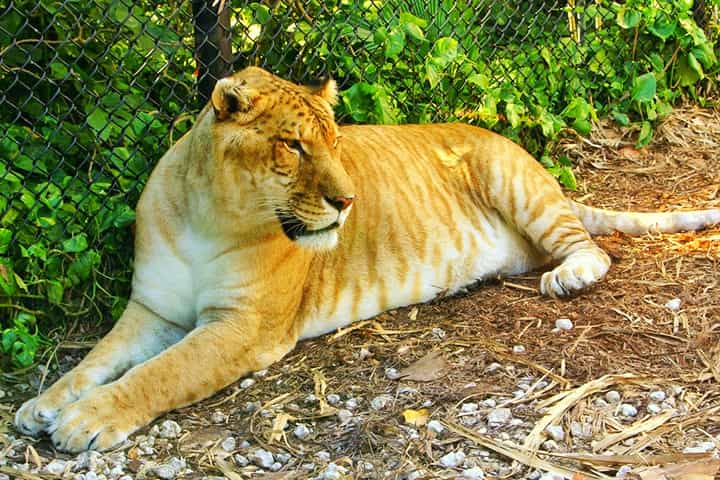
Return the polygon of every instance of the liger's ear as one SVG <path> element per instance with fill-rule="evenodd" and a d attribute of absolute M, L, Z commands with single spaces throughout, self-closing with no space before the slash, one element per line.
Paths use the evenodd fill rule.
<path fill-rule="evenodd" d="M 311 87 L 314 94 L 319 96 L 328 102 L 331 106 L 335 106 L 338 101 L 338 90 L 336 82 L 332 79 L 325 79 L 319 86 L 315 87 Z"/>
<path fill-rule="evenodd" d="M 211 100 L 216 116 L 218 120 L 224 120 L 232 116 L 237 121 L 241 123 L 246 123 L 257 117 L 261 112 L 259 99 L 260 95 L 254 89 L 250 88 L 244 80 L 237 80 L 230 77 L 221 79 L 217 82 L 211 96 Z"/>

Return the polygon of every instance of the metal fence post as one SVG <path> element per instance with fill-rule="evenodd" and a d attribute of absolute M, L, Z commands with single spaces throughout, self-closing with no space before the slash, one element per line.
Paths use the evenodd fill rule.
<path fill-rule="evenodd" d="M 195 42 L 195 57 L 197 65 L 197 77 L 198 99 L 201 108 L 207 103 L 217 80 L 232 72 L 232 53 L 230 37 L 230 10 L 224 1 L 219 3 L 224 8 L 218 13 L 219 5 L 213 6 L 213 0 L 192 0 L 192 6 Z"/>

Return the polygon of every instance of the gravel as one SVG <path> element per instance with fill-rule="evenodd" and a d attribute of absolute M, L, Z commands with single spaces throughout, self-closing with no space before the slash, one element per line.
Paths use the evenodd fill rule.
<path fill-rule="evenodd" d="M 460 466 L 465 462 L 466 456 L 463 451 L 455 451 L 447 454 L 440 458 L 440 464 L 448 468 L 456 468 Z"/>
<path fill-rule="evenodd" d="M 439 434 L 446 430 L 443 424 L 436 420 L 430 420 L 427 424 L 427 429 L 435 433 L 435 434 Z"/>
<path fill-rule="evenodd" d="M 166 420 L 161 423 L 158 429 L 158 435 L 162 438 L 170 439 L 177 438 L 181 431 L 181 427 L 177 422 L 170 420 Z"/>
<path fill-rule="evenodd" d="M 650 399 L 655 402 L 663 402 L 666 398 L 667 396 L 665 392 L 661 390 L 657 390 L 650 393 L 649 396 Z"/>
<path fill-rule="evenodd" d="M 636 407 L 630 404 L 626 403 L 620 405 L 620 413 L 622 416 L 629 417 L 636 417 L 638 412 Z"/>
<path fill-rule="evenodd" d="M 512 411 L 508 408 L 501 407 L 493 409 L 488 413 L 488 423 L 492 425 L 504 425 L 509 423 L 512 418 Z"/>
<path fill-rule="evenodd" d="M 481 480 L 485 478 L 485 474 L 483 470 L 479 467 L 476 466 L 471 468 L 467 469 L 462 472 L 462 478 L 474 480 Z"/>
<path fill-rule="evenodd" d="M 573 322 L 569 319 L 565 318 L 560 318 L 562 319 L 557 319 L 555 323 L 555 327 L 559 330 L 566 331 L 572 330 L 573 326 Z"/>
<path fill-rule="evenodd" d="M 243 389 L 247 389 L 255 385 L 256 381 L 255 379 L 251 378 L 246 378 L 240 382 L 240 388 Z"/>
<path fill-rule="evenodd" d="M 300 423 L 301 424 L 297 424 L 293 431 L 293 435 L 297 438 L 299 439 L 303 439 L 305 438 L 311 433 L 309 428 L 304 424 Z"/>
<path fill-rule="evenodd" d="M 231 452 L 235 450 L 237 445 L 237 440 L 233 437 L 229 437 L 224 440 L 223 441 L 220 446 L 223 450 L 227 452 Z"/>
<path fill-rule="evenodd" d="M 557 442 L 563 441 L 565 437 L 565 433 L 563 428 L 559 425 L 549 425 L 545 430 L 550 437 Z"/>
<path fill-rule="evenodd" d="M 254 464 L 262 468 L 268 469 L 272 467 L 275 462 L 274 455 L 270 452 L 263 449 L 256 449 L 251 452 L 249 456 L 249 460 Z"/>
<path fill-rule="evenodd" d="M 608 403 L 612 404 L 617 403 L 621 400 L 621 396 L 619 392 L 613 390 L 609 390 L 605 395 L 605 399 Z"/>
<path fill-rule="evenodd" d="M 382 394 L 372 399 L 370 403 L 371 407 L 375 410 L 381 410 L 385 408 L 392 403 L 393 399 L 391 395 L 386 394 Z"/>

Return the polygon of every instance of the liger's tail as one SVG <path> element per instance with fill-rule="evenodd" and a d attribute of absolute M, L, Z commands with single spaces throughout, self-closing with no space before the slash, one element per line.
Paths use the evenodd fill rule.
<path fill-rule="evenodd" d="M 699 230 L 711 225 L 720 224 L 720 209 L 712 209 L 670 212 L 654 212 L 650 213 L 607 210 L 587 206 L 570 200 L 570 206 L 589 232 L 594 235 L 608 234 L 617 231 L 632 235 L 641 235 L 649 232 L 668 233 Z"/>

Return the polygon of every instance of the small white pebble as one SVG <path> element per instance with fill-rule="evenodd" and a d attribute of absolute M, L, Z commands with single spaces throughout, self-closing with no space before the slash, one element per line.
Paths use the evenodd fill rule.
<path fill-rule="evenodd" d="M 67 466 L 67 462 L 63 460 L 58 459 L 54 459 L 44 467 L 44 470 L 53 475 L 60 476 L 63 474 Z"/>
<path fill-rule="evenodd" d="M 479 467 L 476 466 L 471 468 L 467 469 L 462 472 L 462 478 L 474 480 L 480 480 L 484 479 L 485 475 L 483 470 Z"/>
<path fill-rule="evenodd" d="M 560 330 L 567 331 L 571 330 L 573 327 L 573 323 L 570 319 L 564 318 L 560 318 L 562 319 L 557 319 L 555 323 L 555 327 Z"/>
<path fill-rule="evenodd" d="M 486 399 L 481 402 L 484 407 L 493 408 L 497 406 L 497 403 L 495 399 L 493 398 L 489 398 L 487 399 Z"/>
<path fill-rule="evenodd" d="M 387 394 L 383 394 L 373 398 L 370 404 L 374 410 L 382 410 L 387 406 L 393 401 L 393 397 Z"/>
<path fill-rule="evenodd" d="M 396 368 L 390 367 L 385 369 L 385 377 L 391 380 L 396 380 L 400 378 L 401 376 L 399 372 Z"/>
<path fill-rule="evenodd" d="M 275 455 L 276 461 L 284 465 L 288 463 L 291 459 L 292 457 L 290 454 L 286 453 L 282 452 L 284 453 L 278 453 Z"/>
<path fill-rule="evenodd" d="M 357 408 L 358 407 L 358 403 L 357 399 L 353 398 L 351 398 L 345 401 L 345 407 L 350 410 L 353 410 Z"/>
<path fill-rule="evenodd" d="M 440 464 L 448 468 L 455 468 L 463 464 L 466 457 L 463 451 L 458 451 L 456 452 L 451 452 L 447 454 L 440 458 Z"/>
<path fill-rule="evenodd" d="M 654 403 L 650 403 L 647 405 L 647 409 L 648 413 L 653 414 L 658 414 L 662 412 L 662 409 L 658 404 Z"/>
<path fill-rule="evenodd" d="M 249 462 L 248 458 L 243 455 L 238 454 L 234 454 L 233 458 L 235 462 L 238 466 L 243 467 L 247 466 L 250 462 Z"/>
<path fill-rule="evenodd" d="M 372 354 L 368 349 L 363 347 L 364 348 L 361 348 L 358 354 L 358 358 L 361 360 L 363 360 L 371 356 Z"/>
<path fill-rule="evenodd" d="M 490 373 L 497 371 L 502 369 L 504 367 L 502 365 L 496 362 L 494 362 L 490 364 L 485 368 L 485 372 Z"/>
<path fill-rule="evenodd" d="M 546 473 L 542 473 L 538 480 L 565 480 L 563 476 L 553 473 L 549 472 L 544 472 Z"/>
<path fill-rule="evenodd" d="M 177 473 L 173 468 L 168 465 L 159 465 L 152 470 L 155 475 L 159 478 L 165 480 L 169 480 L 174 479 Z M 87 480 L 87 475 L 85 479 Z"/>
<path fill-rule="evenodd" d="M 211 414 L 211 422 L 214 423 L 218 424 L 223 423 L 227 420 L 227 415 L 220 411 L 216 411 Z"/>
<path fill-rule="evenodd" d="M 435 420 L 430 420 L 427 424 L 427 429 L 437 434 L 443 433 L 442 432 L 446 429 L 445 428 L 439 421 Z"/>
<path fill-rule="evenodd" d="M 315 454 L 316 459 L 317 458 L 321 461 L 327 462 L 329 461 L 331 457 L 329 452 L 325 451 L 320 451 Z"/>
<path fill-rule="evenodd" d="M 293 434 L 296 438 L 300 439 L 304 439 L 305 438 L 310 434 L 310 429 L 309 431 L 308 427 L 304 424 L 301 423 L 296 425 L 295 429 L 293 430 Z"/>
<path fill-rule="evenodd" d="M 263 378 L 267 376 L 268 375 L 268 371 L 267 369 L 263 369 L 253 373 L 253 376 L 257 378 Z"/>
<path fill-rule="evenodd" d="M 621 397 L 620 393 L 616 391 L 612 390 L 605 393 L 605 400 L 610 403 L 617 403 L 620 401 Z"/>
<path fill-rule="evenodd" d="M 249 454 L 249 460 L 254 464 L 262 468 L 268 469 L 272 467 L 275 462 L 274 455 L 270 452 L 263 449 L 256 449 Z"/>
<path fill-rule="evenodd" d="M 595 406 L 599 408 L 604 408 L 608 406 L 608 402 L 604 399 L 602 398 L 598 398 L 594 400 L 594 402 Z"/>
<path fill-rule="evenodd" d="M 343 425 L 347 424 L 353 417 L 353 413 L 346 409 L 342 409 L 338 410 L 336 415 L 340 421 L 340 424 Z"/>
<path fill-rule="evenodd" d="M 278 462 L 274 462 L 269 468 L 271 471 L 276 472 L 282 469 L 282 464 Z"/>
<path fill-rule="evenodd" d="M 325 469 L 318 478 L 321 480 L 340 480 L 346 477 L 348 471 L 345 467 L 338 465 L 334 463 L 329 463 Z"/>
<path fill-rule="evenodd" d="M 441 339 L 445 338 L 446 334 L 446 333 L 443 329 L 438 327 L 434 327 L 431 331 L 432 336 L 436 339 Z"/>
<path fill-rule="evenodd" d="M 317 398 L 313 393 L 309 394 L 304 398 L 304 402 L 307 403 L 313 403 L 317 401 Z"/>
<path fill-rule="evenodd" d="M 630 473 L 633 469 L 634 468 L 630 465 L 622 465 L 618 470 L 615 475 L 616 478 L 618 478 L 622 479 L 626 477 L 628 473 Z"/>
<path fill-rule="evenodd" d="M 563 428 L 559 425 L 548 425 L 545 430 L 550 437 L 557 442 L 563 441 L 565 437 L 565 433 Z"/>
<path fill-rule="evenodd" d="M 460 409 L 461 413 L 472 413 L 477 412 L 478 408 L 478 404 L 476 403 L 469 402 L 463 404 Z"/>
<path fill-rule="evenodd" d="M 253 386 L 256 382 L 257 381 L 252 378 L 247 378 L 243 380 L 242 380 L 240 384 L 240 388 L 245 389 L 247 389 Z"/>
<path fill-rule="evenodd" d="M 338 394 L 328 394 L 326 397 L 327 402 L 331 405 L 335 405 L 339 403 L 341 398 Z"/>
<path fill-rule="evenodd" d="M 573 437 L 583 439 L 592 439 L 592 425 L 588 423 L 583 423 L 576 421 L 572 421 L 570 424 L 570 432 Z"/>
<path fill-rule="evenodd" d="M 513 353 L 518 354 L 526 353 L 525 352 L 526 350 L 524 346 L 522 345 L 514 345 L 512 349 Z"/>
<path fill-rule="evenodd" d="M 236 448 L 237 443 L 235 438 L 231 436 L 227 438 L 221 443 L 221 447 L 224 451 L 228 452 L 233 452 Z"/>
<path fill-rule="evenodd" d="M 523 425 L 523 420 L 518 418 L 512 418 L 509 423 L 509 425 L 515 427 Z"/>
<path fill-rule="evenodd" d="M 181 433 L 181 429 L 180 425 L 176 422 L 171 420 L 165 420 L 160 424 L 158 431 L 158 435 L 162 438 L 170 439 L 175 438 Z"/>
<path fill-rule="evenodd" d="M 705 441 L 707 442 L 702 442 L 695 446 L 691 447 L 686 447 L 683 451 L 683 453 L 706 453 L 715 450 L 716 446 L 715 442 L 709 441 Z"/>
<path fill-rule="evenodd" d="M 620 414 L 626 417 L 634 417 L 638 414 L 636 407 L 630 404 L 625 403 L 625 404 L 620 405 Z"/>
<path fill-rule="evenodd" d="M 657 390 L 650 393 L 649 396 L 650 399 L 656 402 L 661 402 L 665 400 L 666 398 L 666 394 L 665 392 L 661 390 Z"/>
<path fill-rule="evenodd" d="M 488 423 L 492 425 L 501 425 L 508 424 L 512 418 L 512 413 L 510 409 L 502 407 L 503 408 L 496 408 L 492 410 L 488 413 Z"/>
<path fill-rule="evenodd" d="M 678 298 L 674 298 L 669 300 L 665 303 L 665 307 L 670 310 L 674 312 L 676 312 L 680 309 L 681 305 L 681 300 Z"/>
<path fill-rule="evenodd" d="M 251 445 L 249 441 L 245 440 L 244 440 L 240 443 L 239 448 L 242 449 L 246 449 L 250 448 Z"/>

